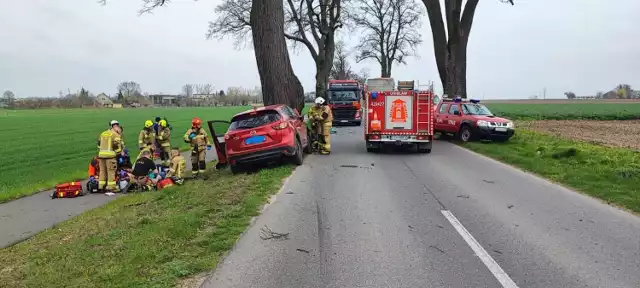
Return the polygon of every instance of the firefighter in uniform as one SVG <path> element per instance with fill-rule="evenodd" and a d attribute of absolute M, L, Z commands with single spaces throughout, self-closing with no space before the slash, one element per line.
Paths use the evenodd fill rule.
<path fill-rule="evenodd" d="M 171 152 L 171 164 L 169 168 L 167 175 L 166 173 L 166 178 L 172 178 L 173 182 L 179 185 L 183 184 L 184 180 L 184 175 L 186 164 L 184 157 L 180 153 L 179 148 L 173 148 Z"/>
<path fill-rule="evenodd" d="M 206 132 L 201 126 L 202 122 L 200 118 L 196 117 L 192 119 L 192 127 L 185 133 L 183 138 L 185 142 L 190 144 L 192 148 L 191 158 L 192 166 L 192 172 L 194 176 L 204 173 L 206 170 L 206 149 L 211 149 L 211 144 L 209 140 L 208 136 Z"/>
<path fill-rule="evenodd" d="M 321 154 L 329 154 L 331 150 L 330 139 L 330 135 L 332 124 L 333 118 L 332 114 L 331 109 L 328 105 L 323 105 L 326 101 L 321 97 L 315 98 L 315 105 L 309 109 L 308 116 L 311 121 L 312 129 L 314 135 L 318 135 L 317 140 L 321 143 L 314 143 L 314 146 L 319 145 Z"/>
<path fill-rule="evenodd" d="M 170 139 L 170 130 L 167 126 L 167 121 L 163 119 L 158 122 L 158 132 L 156 136 L 157 141 L 160 147 L 160 157 L 164 166 L 168 167 L 170 163 L 170 156 L 169 156 L 171 148 Z"/>
<path fill-rule="evenodd" d="M 147 150 L 154 154 L 155 148 L 156 135 L 153 127 L 153 123 L 150 119 L 144 122 L 144 127 L 141 131 L 138 138 L 138 144 L 140 151 Z M 139 153 L 138 159 L 141 157 L 142 153 Z"/>
<path fill-rule="evenodd" d="M 99 180 L 98 184 L 100 189 L 113 192 L 117 191 L 117 187 L 115 179 L 117 167 L 117 163 L 116 156 L 124 150 L 124 144 L 121 136 L 122 130 L 118 121 L 113 120 L 110 122 L 111 128 L 105 131 L 100 134 L 98 143 L 99 151 L 98 156 L 99 176 Z"/>

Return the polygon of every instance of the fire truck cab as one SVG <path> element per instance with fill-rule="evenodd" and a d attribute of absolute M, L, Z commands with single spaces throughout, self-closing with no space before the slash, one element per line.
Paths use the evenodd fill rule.
<path fill-rule="evenodd" d="M 430 153 L 434 137 L 433 114 L 433 90 L 419 91 L 414 90 L 414 81 L 398 81 L 397 89 L 393 88 L 392 78 L 385 78 L 385 81 L 377 81 L 367 80 L 367 90 L 364 101 L 364 117 L 365 121 L 364 136 L 368 152 L 377 152 L 386 145 L 405 146 L 413 146 L 421 153 Z M 391 85 L 387 84 L 387 79 L 391 79 Z"/>
<path fill-rule="evenodd" d="M 333 125 L 341 124 L 344 125 L 353 124 L 360 126 L 362 121 L 361 114 L 361 102 L 363 87 L 355 80 L 330 80 L 328 84 L 327 95 L 327 102 L 331 107 L 333 115 Z"/>

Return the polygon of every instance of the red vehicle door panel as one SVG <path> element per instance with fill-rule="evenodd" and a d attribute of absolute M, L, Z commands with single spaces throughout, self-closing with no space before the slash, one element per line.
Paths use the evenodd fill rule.
<path fill-rule="evenodd" d="M 460 105 L 459 103 L 451 103 L 449 107 L 447 116 L 444 121 L 447 128 L 447 131 L 451 133 L 456 133 L 458 132 L 458 128 L 460 124 L 462 119 Z M 458 114 L 456 116 L 456 110 Z"/>
<path fill-rule="evenodd" d="M 287 108 L 291 109 L 292 113 L 293 113 L 292 126 L 295 127 L 295 128 L 297 132 L 300 137 L 302 146 L 305 147 L 308 143 L 308 135 L 307 126 L 305 122 L 304 121 L 304 116 L 300 114 L 297 110 L 298 109 L 292 109 L 288 107 Z"/>
<path fill-rule="evenodd" d="M 450 103 L 443 103 L 437 108 L 434 126 L 434 129 L 438 131 L 442 131 L 449 132 L 449 128 L 447 125 L 448 111 Z"/>

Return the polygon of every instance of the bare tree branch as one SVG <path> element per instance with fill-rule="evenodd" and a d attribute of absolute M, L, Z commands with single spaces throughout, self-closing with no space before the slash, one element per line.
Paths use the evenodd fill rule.
<path fill-rule="evenodd" d="M 238 49 L 248 42 L 251 29 L 250 24 L 251 0 L 225 0 L 214 9 L 218 17 L 213 21 L 209 21 L 209 28 L 206 34 L 207 39 L 222 39 L 226 37 L 230 37 L 234 39 L 234 45 L 236 49 Z"/>
<path fill-rule="evenodd" d="M 393 63 L 406 64 L 406 58 L 410 56 L 417 56 L 416 49 L 422 42 L 419 30 L 421 26 L 421 19 L 424 14 L 424 9 L 414 0 L 356 0 L 349 16 L 349 22 L 363 32 L 356 49 L 360 51 L 355 60 L 359 62 L 369 59 L 375 60 L 380 64 L 382 77 L 390 77 Z"/>

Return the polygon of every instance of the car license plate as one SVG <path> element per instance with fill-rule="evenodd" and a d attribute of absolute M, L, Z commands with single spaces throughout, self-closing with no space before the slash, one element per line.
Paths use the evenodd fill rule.
<path fill-rule="evenodd" d="M 506 132 L 507 130 L 507 128 L 503 127 L 497 127 L 496 126 L 495 131 L 500 132 Z"/>
<path fill-rule="evenodd" d="M 339 122 L 343 123 L 347 123 L 349 121 L 347 120 L 342 120 Z"/>
<path fill-rule="evenodd" d="M 394 141 L 403 140 L 407 140 L 410 138 L 407 136 L 401 136 L 393 135 L 395 136 L 391 136 L 391 140 L 396 140 Z"/>
<path fill-rule="evenodd" d="M 245 144 L 249 145 L 262 143 L 266 141 L 266 137 L 264 136 L 253 136 L 251 137 L 250 137 L 245 140 Z"/>

